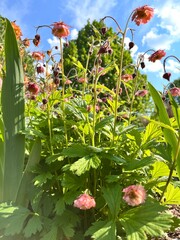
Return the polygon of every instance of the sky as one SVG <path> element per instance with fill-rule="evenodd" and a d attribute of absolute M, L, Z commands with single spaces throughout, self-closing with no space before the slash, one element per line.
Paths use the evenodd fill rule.
<path fill-rule="evenodd" d="M 165 51 L 167 56 L 175 55 L 178 58 L 180 58 L 180 25 L 178 20 L 180 11 L 180 0 L 109 0 L 111 1 L 103 0 L 67 0 L 63 1 L 51 0 L 0 0 L 0 15 L 7 18 L 11 21 L 16 20 L 16 23 L 21 27 L 23 34 L 23 38 L 33 38 L 36 32 L 36 27 L 42 25 L 51 25 L 53 22 L 62 21 L 71 26 L 71 33 L 68 40 L 77 39 L 78 31 L 86 25 L 87 21 L 99 20 L 108 15 L 114 17 L 121 27 L 121 29 L 124 29 L 127 20 L 132 11 L 136 8 L 144 5 L 148 5 L 154 8 L 155 13 L 153 18 L 147 24 L 138 26 L 130 20 L 129 27 L 134 29 L 134 39 L 135 47 L 131 50 L 131 54 L 135 62 L 139 55 L 150 49 L 157 50 L 161 49 Z M 148 61 L 148 54 L 152 54 L 152 52 L 147 52 L 145 60 L 146 67 L 140 71 L 148 76 L 148 81 L 152 83 L 158 90 L 162 91 L 164 87 L 168 84 L 168 81 L 162 78 L 163 72 L 163 61 L 157 61 L 154 63 Z M 40 33 L 42 40 L 38 50 L 46 50 L 60 43 L 58 39 L 52 36 L 50 29 L 41 28 L 39 33 Z M 180 77 L 180 64 L 174 57 L 169 57 L 166 63 L 166 71 L 171 73 L 171 82 Z M 105 23 L 116 31 L 116 27 L 111 19 L 107 19 Z M 30 51 L 37 51 L 37 48 L 31 46 Z M 127 34 L 126 42 L 128 43 L 130 36 Z"/>

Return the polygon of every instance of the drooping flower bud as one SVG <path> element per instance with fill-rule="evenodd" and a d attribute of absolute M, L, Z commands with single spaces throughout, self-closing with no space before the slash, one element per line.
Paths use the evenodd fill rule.
<path fill-rule="evenodd" d="M 140 63 L 142 69 L 145 68 L 145 63 L 143 62 Z"/>
<path fill-rule="evenodd" d="M 34 94 L 38 94 L 39 90 L 39 88 L 37 84 L 33 82 L 29 82 L 28 85 L 27 90 L 28 88 L 28 91 Z"/>
<path fill-rule="evenodd" d="M 102 27 L 101 31 L 102 35 L 105 35 L 107 31 L 107 27 Z"/>
<path fill-rule="evenodd" d="M 74 207 L 78 208 L 82 210 L 85 210 L 93 208 L 96 206 L 96 203 L 94 198 L 88 194 L 84 193 L 85 194 L 81 194 L 74 202 Z"/>
<path fill-rule="evenodd" d="M 133 48 L 135 44 L 133 43 L 135 42 L 129 42 L 129 50 Z"/>
<path fill-rule="evenodd" d="M 169 81 L 170 81 L 171 73 L 167 72 L 163 74 L 163 78 Z"/>
<path fill-rule="evenodd" d="M 37 68 L 36 69 L 38 74 L 44 73 L 44 67 L 42 66 L 37 66 Z"/>

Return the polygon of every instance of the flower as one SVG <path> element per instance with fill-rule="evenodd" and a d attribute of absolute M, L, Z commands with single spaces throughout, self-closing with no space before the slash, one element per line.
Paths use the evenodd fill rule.
<path fill-rule="evenodd" d="M 171 73 L 167 73 L 167 72 L 163 74 L 163 78 L 169 81 L 171 76 Z"/>
<path fill-rule="evenodd" d="M 132 22 L 133 20 L 136 24 L 137 25 L 139 26 L 141 24 L 145 24 L 153 17 L 154 13 L 154 9 L 148 6 L 149 5 L 144 5 L 144 6 L 136 8 L 134 11 L 133 15 L 132 16 Z"/>
<path fill-rule="evenodd" d="M 122 78 L 121 76 L 122 80 L 124 80 L 126 82 L 127 82 L 133 79 L 133 78 L 132 74 L 124 74 L 123 76 L 122 74 Z"/>
<path fill-rule="evenodd" d="M 53 28 L 52 29 L 52 34 L 55 36 L 59 38 L 63 37 L 67 37 L 70 33 L 69 28 L 70 27 L 63 22 L 56 22 L 52 24 Z"/>
<path fill-rule="evenodd" d="M 177 97 L 175 96 L 180 96 L 180 88 L 176 87 L 174 87 L 170 89 L 169 90 L 172 96 Z"/>
<path fill-rule="evenodd" d="M 158 50 L 152 54 L 148 59 L 149 61 L 154 62 L 157 60 L 161 60 L 166 54 L 164 50 Z"/>
<path fill-rule="evenodd" d="M 95 199 L 93 197 L 86 193 L 82 194 L 74 201 L 74 207 L 78 208 L 82 210 L 86 210 L 92 208 L 94 208 L 96 205 Z"/>
<path fill-rule="evenodd" d="M 124 194 L 123 198 L 127 203 L 128 205 L 135 206 L 139 205 L 145 202 L 146 196 L 146 192 L 143 186 L 139 185 L 132 185 L 122 190 L 126 194 Z"/>
<path fill-rule="evenodd" d="M 144 89 L 143 90 L 139 90 L 135 93 L 135 97 L 136 96 L 144 97 L 147 93 L 148 95 L 148 90 Z"/>
<path fill-rule="evenodd" d="M 37 84 L 33 82 L 29 82 L 28 85 L 27 90 L 28 88 L 28 91 L 34 94 L 38 94 L 39 90 L 39 88 Z"/>
<path fill-rule="evenodd" d="M 41 60 L 43 60 L 44 56 L 44 54 L 40 52 L 33 52 L 32 55 L 33 58 L 38 61 Z"/>
<path fill-rule="evenodd" d="M 66 79 L 65 84 L 65 85 L 69 85 L 73 82 L 69 79 Z"/>
<path fill-rule="evenodd" d="M 87 83 L 87 78 L 84 78 L 82 77 L 78 79 L 77 82 L 80 83 Z"/>
<path fill-rule="evenodd" d="M 28 38 L 25 38 L 22 42 L 25 47 L 29 47 L 30 46 L 30 42 Z"/>
<path fill-rule="evenodd" d="M 42 66 L 37 66 L 37 68 L 36 69 L 38 74 L 43 73 L 44 73 L 44 67 Z"/>
<path fill-rule="evenodd" d="M 17 26 L 15 22 L 11 22 L 11 24 L 13 28 L 17 39 L 19 40 L 21 38 L 22 34 L 20 27 L 18 25 Z"/>

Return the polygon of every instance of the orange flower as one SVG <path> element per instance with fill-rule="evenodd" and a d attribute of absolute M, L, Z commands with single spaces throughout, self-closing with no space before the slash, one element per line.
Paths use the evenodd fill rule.
<path fill-rule="evenodd" d="M 19 40 L 21 38 L 22 34 L 20 27 L 18 25 L 17 26 L 15 22 L 11 22 L 11 24 L 13 28 L 17 39 Z"/>
<path fill-rule="evenodd" d="M 28 38 L 25 38 L 22 42 L 25 47 L 29 47 L 30 46 L 30 42 Z"/>
<path fill-rule="evenodd" d="M 53 26 L 52 33 L 53 35 L 59 38 L 63 37 L 67 37 L 70 33 L 69 28 L 70 27 L 63 22 L 56 22 L 51 25 Z"/>
<path fill-rule="evenodd" d="M 136 24 L 137 25 L 139 26 L 141 24 L 145 24 L 153 17 L 154 13 L 154 9 L 148 6 L 149 5 L 145 5 L 141 7 L 135 9 L 133 14 L 132 17 L 132 22 L 133 20 Z"/>
<path fill-rule="evenodd" d="M 33 52 L 32 55 L 33 58 L 38 61 L 41 60 L 43 60 L 44 56 L 44 54 L 40 52 Z"/>
<path fill-rule="evenodd" d="M 157 60 L 161 60 L 166 54 L 164 50 L 158 50 L 152 54 L 148 59 L 149 61 L 154 62 Z"/>

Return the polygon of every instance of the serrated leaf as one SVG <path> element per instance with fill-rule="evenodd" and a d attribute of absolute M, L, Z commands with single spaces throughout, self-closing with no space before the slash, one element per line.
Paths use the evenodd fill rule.
<path fill-rule="evenodd" d="M 124 228 L 127 236 L 127 240 L 144 240 L 148 239 L 148 235 L 149 236 L 153 237 L 162 236 L 165 231 L 169 230 L 172 222 L 172 215 L 165 213 L 161 212 L 166 208 L 162 206 L 155 202 L 147 202 L 147 203 L 141 206 L 133 208 L 124 213 L 121 218 L 120 221 Z"/>
<path fill-rule="evenodd" d="M 96 168 L 94 169 L 98 168 L 101 162 L 99 158 L 95 155 L 92 156 L 88 155 L 89 156 L 86 156 L 82 158 L 81 158 L 77 161 L 71 165 L 70 170 L 79 176 L 90 170 L 90 168 Z"/>
<path fill-rule="evenodd" d="M 74 144 L 70 145 L 67 149 L 66 147 L 62 152 L 62 155 L 69 157 L 82 157 L 88 154 L 89 154 L 89 152 L 86 146 L 84 146 L 81 144 Z"/>
<path fill-rule="evenodd" d="M 120 205 L 122 197 L 122 186 L 121 188 L 120 184 L 115 184 L 113 185 L 109 185 L 111 186 L 102 189 L 103 195 L 104 198 L 109 207 L 112 218 L 114 219 L 116 218 L 118 214 L 120 209 Z"/>
<path fill-rule="evenodd" d="M 114 116 L 109 116 L 103 119 L 99 122 L 96 124 L 95 129 L 96 131 L 101 129 L 107 125 L 108 123 L 108 125 L 113 122 Z"/>
<path fill-rule="evenodd" d="M 146 126 L 145 133 L 144 132 L 143 136 L 142 144 L 144 144 L 152 140 L 153 139 L 157 139 L 155 138 L 159 137 L 162 132 L 158 125 L 156 123 L 152 122 L 151 122 Z"/>
<path fill-rule="evenodd" d="M 175 187 L 171 184 L 169 184 L 164 195 L 164 200 L 163 204 L 171 204 L 180 205 L 180 189 L 179 187 Z"/>
<path fill-rule="evenodd" d="M 63 197 L 60 197 L 58 201 L 56 203 L 55 207 L 55 211 L 57 215 L 60 215 L 64 212 L 65 208 L 65 203 Z"/>
<path fill-rule="evenodd" d="M 170 171 L 167 165 L 163 162 L 156 161 L 152 166 L 153 166 L 153 170 L 151 172 L 152 178 L 156 178 L 164 176 L 169 176 L 169 171 Z"/>
<path fill-rule="evenodd" d="M 125 170 L 129 171 L 144 167 L 145 166 L 147 166 L 151 164 L 156 160 L 150 156 L 150 157 L 143 158 L 139 160 L 135 159 L 129 162 L 125 165 Z"/>
<path fill-rule="evenodd" d="M 57 238 L 58 228 L 54 226 L 53 226 L 50 231 L 45 234 L 40 240 L 57 240 Z"/>
<path fill-rule="evenodd" d="M 32 236 L 33 234 L 37 234 L 36 233 L 41 231 L 42 229 L 42 223 L 40 217 L 38 215 L 34 215 L 28 222 L 23 231 L 25 237 L 28 238 Z"/>
<path fill-rule="evenodd" d="M 100 222 L 93 223 L 93 226 L 89 228 L 85 234 L 85 236 L 91 235 L 92 238 L 96 240 L 116 240 L 116 226 L 115 222 L 111 221 L 98 221 Z"/>
<path fill-rule="evenodd" d="M 7 236 L 18 234 L 23 230 L 24 223 L 28 216 L 29 216 L 30 212 L 29 210 L 25 208 L 20 207 L 14 211 L 8 218 L 7 225 L 6 223 L 6 228 L 4 232 L 4 235 Z"/>

